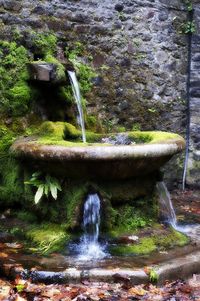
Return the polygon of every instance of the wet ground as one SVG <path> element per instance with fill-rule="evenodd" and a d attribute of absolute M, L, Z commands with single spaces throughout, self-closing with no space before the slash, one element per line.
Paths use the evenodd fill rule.
<path fill-rule="evenodd" d="M 173 203 L 175 207 L 175 210 L 179 220 L 184 220 L 185 222 L 193 224 L 194 223 L 199 223 L 200 225 L 200 190 L 186 190 L 183 192 L 179 190 L 175 190 L 171 195 Z"/>
<path fill-rule="evenodd" d="M 155 252 L 148 256 L 115 256 L 106 258 L 96 261 L 83 261 L 79 260 L 77 256 L 66 256 L 62 254 L 57 253 L 53 253 L 48 256 L 41 256 L 36 253 L 28 254 L 20 243 L 0 243 L 0 263 L 5 264 L 21 264 L 24 268 L 41 270 L 58 272 L 63 271 L 68 268 L 75 268 L 79 270 L 83 269 L 100 268 L 112 269 L 127 268 L 134 269 L 140 268 L 146 266 L 155 265 L 177 257 L 179 257 L 190 253 L 194 251 L 200 250 L 200 246 L 195 244 L 191 244 L 183 247 L 179 247 L 167 251 L 159 252 Z"/>

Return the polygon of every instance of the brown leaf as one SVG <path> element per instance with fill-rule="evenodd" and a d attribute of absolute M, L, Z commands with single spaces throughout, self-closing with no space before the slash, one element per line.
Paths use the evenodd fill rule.
<path fill-rule="evenodd" d="M 189 285 L 185 284 L 186 285 L 180 286 L 179 290 L 184 293 L 188 294 L 191 293 L 192 289 Z"/>
<path fill-rule="evenodd" d="M 7 258 L 8 256 L 8 254 L 3 252 L 0 252 L 0 258 Z"/>
<path fill-rule="evenodd" d="M 129 289 L 128 292 L 130 295 L 136 295 L 143 296 L 148 292 L 141 287 L 133 287 Z"/>
<path fill-rule="evenodd" d="M 28 300 L 24 298 L 19 296 L 18 294 L 15 300 L 16 301 L 26 301 Z"/>
<path fill-rule="evenodd" d="M 9 284 L 6 282 L 2 280 L 0 280 L 0 300 L 5 300 L 5 298 L 9 297 L 11 291 L 11 287 L 10 284 Z"/>

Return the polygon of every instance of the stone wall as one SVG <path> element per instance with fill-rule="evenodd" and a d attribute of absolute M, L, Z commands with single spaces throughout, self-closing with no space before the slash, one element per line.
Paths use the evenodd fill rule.
<path fill-rule="evenodd" d="M 123 126 L 128 129 L 157 130 L 173 131 L 185 135 L 186 119 L 186 90 L 187 68 L 187 37 L 182 32 L 182 25 L 187 22 L 187 11 L 183 0 L 85 0 L 42 0 L 0 0 L 0 18 L 1 22 L 0 33 L 0 38 L 4 38 L 17 30 L 25 33 L 29 28 L 39 32 L 51 31 L 55 32 L 62 46 L 71 46 L 77 41 L 83 43 L 87 49 L 88 57 L 92 57 L 91 63 L 86 56 L 85 59 L 95 68 L 98 75 L 94 80 L 94 87 L 87 97 L 87 109 L 89 113 L 95 115 L 109 131 Z M 29 35 L 23 34 L 24 44 L 29 45 Z M 180 173 L 174 177 L 180 177 Z"/>
<path fill-rule="evenodd" d="M 192 61 L 191 62 L 191 70 L 190 91 L 190 141 L 189 158 L 188 167 L 187 184 L 191 184 L 200 187 L 200 6 L 199 1 L 195 1 L 194 6 L 194 23 L 196 27 L 195 32 L 192 37 L 191 52 Z"/>

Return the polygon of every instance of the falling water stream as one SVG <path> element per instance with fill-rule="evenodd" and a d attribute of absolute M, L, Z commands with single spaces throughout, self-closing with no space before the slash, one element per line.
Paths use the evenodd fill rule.
<path fill-rule="evenodd" d="M 165 216 L 164 216 L 167 223 L 171 225 L 174 229 L 180 232 L 188 234 L 190 237 L 195 239 L 195 240 L 199 239 L 200 226 L 198 225 L 182 225 L 178 224 L 176 215 L 170 194 L 164 182 L 158 182 L 156 186 L 159 196 L 159 198 L 161 209 Z"/>
<path fill-rule="evenodd" d="M 98 194 L 94 193 L 93 194 L 89 194 L 86 200 L 84 205 L 83 224 L 84 233 L 82 237 L 81 236 L 81 241 L 79 247 L 79 259 L 82 260 L 88 260 L 101 259 L 107 255 L 104 251 L 105 247 L 99 243 L 98 239 L 99 239 L 100 216 L 100 200 Z"/>
<path fill-rule="evenodd" d="M 174 228 L 178 227 L 177 226 L 177 220 L 175 212 L 171 199 L 170 194 L 164 182 L 158 182 L 157 185 L 157 191 L 158 191 L 161 208 L 161 209 L 165 214 L 165 218 L 167 223 L 169 224 Z"/>
<path fill-rule="evenodd" d="M 72 88 L 78 111 L 78 123 L 80 124 L 82 133 L 82 140 L 85 144 L 86 140 L 85 125 L 84 121 L 84 117 L 81 100 L 81 96 L 79 84 L 75 73 L 74 71 L 68 71 L 68 73 L 70 80 Z"/>

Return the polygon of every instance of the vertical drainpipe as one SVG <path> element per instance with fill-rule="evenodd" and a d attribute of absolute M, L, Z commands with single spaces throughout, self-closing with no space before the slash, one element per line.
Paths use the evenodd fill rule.
<path fill-rule="evenodd" d="M 189 155 L 190 137 L 190 96 L 191 76 L 191 70 L 192 50 L 192 32 L 189 32 L 188 35 L 188 57 L 187 76 L 186 89 L 187 113 L 186 135 L 186 142 L 185 157 L 183 173 L 182 185 L 182 189 L 183 191 L 185 190 L 186 180 L 187 171 Z M 193 8 L 192 10 L 188 12 L 188 22 L 193 22 L 194 10 Z"/>

